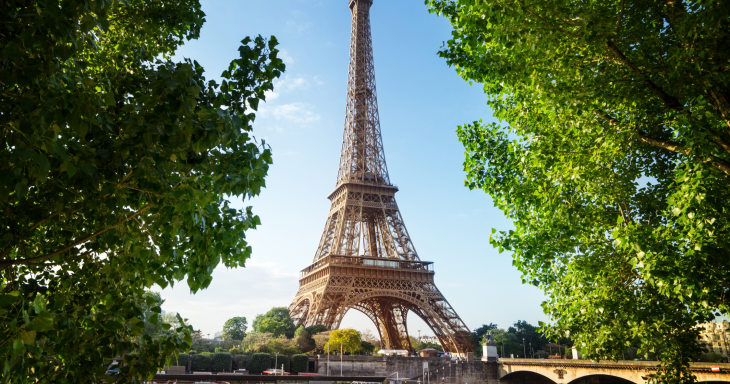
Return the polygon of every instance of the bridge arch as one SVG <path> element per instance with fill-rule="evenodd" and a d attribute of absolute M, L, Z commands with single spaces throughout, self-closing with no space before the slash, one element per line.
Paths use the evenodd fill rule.
<path fill-rule="evenodd" d="M 499 373 L 501 382 L 508 379 L 507 383 L 527 383 L 531 380 L 520 381 L 520 375 L 528 375 L 526 371 L 547 378 L 550 382 L 558 384 L 644 384 L 642 377 L 648 374 L 644 369 L 626 369 L 631 367 L 623 367 L 595 365 L 582 361 L 569 363 L 559 360 L 514 359 L 517 361 L 500 364 Z"/>
<path fill-rule="evenodd" d="M 642 384 L 645 382 L 643 380 L 636 382 L 619 376 L 603 374 L 588 374 L 579 377 L 567 383 L 568 384 L 635 384 Z"/>
<path fill-rule="evenodd" d="M 501 377 L 499 381 L 500 383 L 509 384 L 556 384 L 556 382 L 550 378 L 542 374 L 534 372 L 527 370 L 520 370 L 511 372 Z"/>

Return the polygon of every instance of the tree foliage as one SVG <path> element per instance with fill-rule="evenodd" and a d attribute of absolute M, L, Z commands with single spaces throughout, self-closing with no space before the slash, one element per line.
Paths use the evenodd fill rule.
<path fill-rule="evenodd" d="M 326 353 L 328 351 L 327 350 L 326 346 L 330 338 L 331 332 L 332 331 L 325 331 L 317 333 L 313 336 L 312 337 L 315 342 L 315 347 L 318 352 L 322 353 Z"/>
<path fill-rule="evenodd" d="M 482 83 L 498 123 L 475 122 L 458 128 L 458 135 L 466 149 L 467 187 L 485 190 L 515 226 L 514 230 L 501 232 L 491 240 L 499 250 L 513 251 L 514 264 L 523 272 L 523 282 L 541 287 L 548 296 L 543 308 L 555 322 L 549 327 L 551 336 L 571 336 L 582 353 L 592 359 L 619 359 L 623 350 L 640 338 L 644 352 L 657 354 L 662 366 L 652 380 L 675 383 L 694 381 L 688 362 L 700 352 L 695 324 L 728 312 L 730 282 L 730 217 L 728 213 L 730 165 L 730 3 L 721 1 L 584 1 L 427 0 L 430 9 L 448 18 L 455 30 L 441 53 L 465 80 Z"/>
<path fill-rule="evenodd" d="M 145 323 L 159 324 L 160 308 L 142 294 L 155 283 L 163 287 L 185 278 L 193 292 L 209 285 L 212 271 L 220 262 L 229 267 L 243 266 L 251 251 L 243 232 L 261 223 L 249 208 L 231 208 L 226 196 L 250 197 L 261 192 L 271 159 L 270 150 L 250 136 L 257 106 L 285 66 L 277 56 L 276 39 L 245 38 L 220 83 L 204 78 L 204 70 L 196 61 L 173 62 L 170 58 L 184 41 L 197 38 L 205 17 L 197 0 L 111 0 L 29 1 L 9 0 L 0 5 L 0 85 L 0 268 L 3 277 L 0 286 L 0 359 L 3 363 L 3 380 L 15 382 L 97 382 L 106 373 L 102 361 L 118 354 L 126 359 L 117 382 L 148 378 L 164 365 L 165 358 L 191 346 L 190 329 L 184 325 L 157 339 L 143 333 Z"/>
<path fill-rule="evenodd" d="M 294 345 L 302 352 L 309 352 L 315 348 L 315 342 L 309 332 L 305 329 L 303 325 L 300 325 L 295 332 L 294 339 Z"/>
<path fill-rule="evenodd" d="M 443 348 L 440 344 L 432 342 L 420 342 L 418 345 L 417 351 L 419 351 L 428 348 L 436 349 L 437 350 L 443 352 Z"/>
<path fill-rule="evenodd" d="M 222 334 L 226 339 L 235 340 L 242 340 L 245 338 L 247 329 L 247 319 L 244 317 L 234 317 L 227 320 L 224 325 Z"/>
<path fill-rule="evenodd" d="M 258 314 L 251 325 L 255 333 L 272 333 L 275 338 L 280 335 L 284 335 L 288 338 L 293 338 L 296 328 L 289 314 L 289 310 L 285 307 L 274 307 L 265 314 Z"/>
<path fill-rule="evenodd" d="M 334 352 L 338 352 L 342 349 L 343 352 L 354 353 L 362 348 L 360 334 L 357 330 L 350 328 L 343 328 L 345 329 L 334 330 L 330 333 L 328 342 L 325 344 L 324 349 L 326 350 L 328 346 L 331 353 Z"/>
<path fill-rule="evenodd" d="M 324 332 L 328 330 L 326 326 L 320 324 L 316 324 L 305 328 L 307 332 L 309 332 L 312 336 L 318 334 L 316 333 Z"/>
<path fill-rule="evenodd" d="M 368 353 L 370 353 L 374 352 L 375 348 L 375 345 L 367 341 L 361 341 L 361 351 Z"/>

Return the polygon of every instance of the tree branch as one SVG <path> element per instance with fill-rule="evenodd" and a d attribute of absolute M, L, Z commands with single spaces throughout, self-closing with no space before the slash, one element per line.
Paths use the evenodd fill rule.
<path fill-rule="evenodd" d="M 674 152 L 689 155 L 691 151 L 687 149 L 680 143 L 669 140 L 657 138 L 639 131 L 634 131 L 637 140 L 653 146 L 665 149 Z M 714 167 L 720 170 L 730 176 L 730 162 L 715 156 L 710 156 L 702 162 L 709 162 Z M 594 113 L 599 117 L 605 120 L 612 126 L 619 127 L 619 123 L 615 118 L 600 110 L 594 108 Z"/>
<path fill-rule="evenodd" d="M 625 66 L 644 80 L 652 91 L 654 93 L 663 101 L 665 105 L 671 109 L 678 111 L 682 111 L 684 107 L 676 98 L 670 95 L 657 85 L 624 55 L 615 44 L 610 40 L 606 43 L 610 52 Z"/>
<path fill-rule="evenodd" d="M 617 21 L 616 28 L 616 34 L 618 35 L 620 30 L 622 19 L 625 7 L 624 4 L 624 0 L 621 0 L 621 9 L 620 7 L 619 17 Z"/>
<path fill-rule="evenodd" d="M 0 261 L 0 268 L 4 268 L 8 266 L 17 265 L 24 265 L 29 264 L 51 258 L 67 251 L 96 237 L 103 233 L 120 225 L 129 220 L 134 218 L 141 213 L 149 209 L 152 205 L 148 205 L 137 211 L 131 215 L 125 218 L 120 220 L 112 225 L 94 233 L 60 250 L 46 255 L 24 259 L 17 259 Z"/>
<path fill-rule="evenodd" d="M 730 103 L 726 94 L 718 89 L 710 89 L 708 92 L 711 101 L 716 110 L 721 116 L 728 127 L 729 128 L 728 132 L 730 135 Z"/>
<path fill-rule="evenodd" d="M 565 34 L 569 35 L 573 37 L 580 38 L 580 36 L 563 30 L 557 27 L 544 19 L 535 13 L 531 10 L 520 0 L 516 0 L 521 6 L 531 14 L 533 15 L 545 24 L 558 31 Z"/>

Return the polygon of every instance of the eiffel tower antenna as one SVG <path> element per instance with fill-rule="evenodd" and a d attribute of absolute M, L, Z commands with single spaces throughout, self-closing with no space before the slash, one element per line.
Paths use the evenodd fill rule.
<path fill-rule="evenodd" d="M 300 271 L 300 287 L 289 309 L 295 323 L 307 326 L 321 324 L 332 330 L 338 328 L 345 314 L 351 309 L 358 310 L 370 318 L 377 327 L 383 349 L 403 349 L 413 351 L 406 326 L 407 314 L 412 313 L 421 318 L 432 330 L 446 351 L 461 353 L 472 351 L 469 330 L 434 284 L 433 263 L 420 260 L 412 243 L 395 200 L 398 188 L 390 182 L 385 159 L 379 121 L 370 22 L 370 10 L 373 0 L 349 0 L 352 17 L 352 24 L 346 112 L 343 141 L 336 187 L 329 195 L 331 206 L 322 236 L 312 264 Z"/>

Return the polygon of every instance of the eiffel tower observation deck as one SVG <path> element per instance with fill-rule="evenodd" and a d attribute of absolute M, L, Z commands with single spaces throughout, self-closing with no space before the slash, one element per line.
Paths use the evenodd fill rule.
<path fill-rule="evenodd" d="M 374 322 L 379 333 L 382 348 L 412 350 L 406 324 L 407 316 L 411 313 L 421 318 L 432 330 L 446 351 L 458 353 L 472 352 L 469 330 L 435 285 L 433 263 L 420 260 L 402 219 L 394 195 L 399 189 L 390 182 L 384 153 L 379 120 L 370 23 L 370 10 L 373 0 L 349 0 L 352 22 L 346 112 L 342 148 L 336 186 L 329 196 L 331 207 L 313 262 L 300 272 L 299 289 L 289 308 L 294 322 L 306 326 L 321 324 L 332 330 L 338 328 L 345 314 L 352 309 L 362 312 Z"/>

